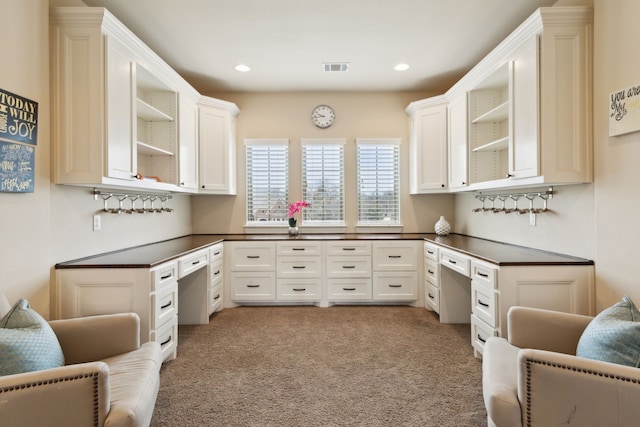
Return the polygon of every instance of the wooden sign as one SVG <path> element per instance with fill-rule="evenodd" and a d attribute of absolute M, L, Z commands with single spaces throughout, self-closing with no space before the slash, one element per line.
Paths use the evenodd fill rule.
<path fill-rule="evenodd" d="M 0 141 L 0 192 L 14 192 L 25 193 L 34 191 L 34 183 L 35 147 L 27 145 Z"/>
<path fill-rule="evenodd" d="M 612 136 L 620 135 L 640 130 L 640 84 L 616 91 L 612 92 L 609 99 L 609 135 Z"/>
<path fill-rule="evenodd" d="M 0 139 L 31 144 L 37 144 L 38 103 L 14 94 L 10 92 L 0 89 Z"/>

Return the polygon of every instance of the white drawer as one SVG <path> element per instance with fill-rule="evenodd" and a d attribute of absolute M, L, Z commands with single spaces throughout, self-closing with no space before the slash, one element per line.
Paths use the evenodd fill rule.
<path fill-rule="evenodd" d="M 321 279 L 310 279 L 278 279 L 277 284 L 277 301 L 320 301 L 321 297 Z"/>
<path fill-rule="evenodd" d="M 373 300 L 378 301 L 413 301 L 417 299 L 418 295 L 418 283 L 417 272 L 377 272 L 373 274 Z"/>
<path fill-rule="evenodd" d="M 279 256 L 277 259 L 277 278 L 320 278 L 322 275 L 322 260 L 320 256 Z"/>
<path fill-rule="evenodd" d="M 157 267 L 152 270 L 152 292 L 161 289 L 162 287 L 170 285 L 177 281 L 178 277 L 178 266 L 177 262 L 170 262 Z"/>
<path fill-rule="evenodd" d="M 208 314 L 210 315 L 214 312 L 222 309 L 223 301 L 223 284 L 222 280 L 218 280 L 218 281 L 211 285 L 208 290 L 207 295 L 209 303 L 209 310 Z"/>
<path fill-rule="evenodd" d="M 429 243 L 424 243 L 424 254 L 425 258 L 438 262 L 439 247 L 436 245 Z"/>
<path fill-rule="evenodd" d="M 345 302 L 366 301 L 370 301 L 372 297 L 372 280 L 367 278 L 357 279 L 346 279 L 328 279 L 327 284 L 328 300 L 332 302 Z"/>
<path fill-rule="evenodd" d="M 252 242 L 248 243 L 235 244 L 229 247 L 230 251 L 225 254 L 230 257 L 230 269 L 233 271 L 275 271 L 275 244 L 271 242 Z"/>
<path fill-rule="evenodd" d="M 440 264 L 457 272 L 465 276 L 470 277 L 470 264 L 471 258 L 460 253 L 452 251 L 445 249 L 440 249 Z"/>
<path fill-rule="evenodd" d="M 218 243 L 208 248 L 210 249 L 209 250 L 209 258 L 210 264 L 219 260 L 222 261 L 224 253 L 224 247 L 223 243 Z"/>
<path fill-rule="evenodd" d="M 376 242 L 373 245 L 373 260 L 374 270 L 379 271 L 408 271 L 417 270 L 417 245 L 415 241 L 397 241 L 393 242 L 386 242 L 382 243 Z"/>
<path fill-rule="evenodd" d="M 164 361 L 175 358 L 178 342 L 178 320 L 176 315 L 171 320 L 155 331 L 155 336 L 151 338 L 151 341 L 155 341 L 160 343 L 161 347 L 162 360 Z"/>
<path fill-rule="evenodd" d="M 491 264 L 472 259 L 471 262 L 471 274 L 472 280 L 481 283 L 485 284 L 489 286 L 493 289 L 497 289 L 497 272 L 498 270 L 496 266 Z"/>
<path fill-rule="evenodd" d="M 223 261 L 224 260 L 220 259 L 218 260 L 209 264 L 209 282 L 212 283 L 218 279 L 222 279 L 223 275 Z"/>
<path fill-rule="evenodd" d="M 488 285 L 474 281 L 472 281 L 471 285 L 472 313 L 477 317 L 492 327 L 498 327 L 497 323 L 498 297 L 498 293 Z"/>
<path fill-rule="evenodd" d="M 332 278 L 354 278 L 358 277 L 363 278 L 367 278 L 371 277 L 371 257 L 367 256 L 327 256 L 327 277 Z"/>
<path fill-rule="evenodd" d="M 182 257 L 178 259 L 179 279 L 184 277 L 194 272 L 195 271 L 208 265 L 208 250 L 201 250 L 196 252 Z"/>
<path fill-rule="evenodd" d="M 273 301 L 275 298 L 275 273 L 269 272 L 232 272 L 230 279 L 230 284 L 231 300 L 236 301 Z"/>
<path fill-rule="evenodd" d="M 177 315 L 178 311 L 178 285 L 177 282 L 170 286 L 167 286 L 153 294 L 153 310 L 154 328 L 156 329 Z"/>
<path fill-rule="evenodd" d="M 280 255 L 322 255 L 322 242 L 311 242 L 289 241 L 284 242 L 277 242 L 276 246 L 277 254 Z"/>
<path fill-rule="evenodd" d="M 426 259 L 424 268 L 424 272 L 425 276 L 434 286 L 439 287 L 440 277 L 439 273 L 440 265 L 435 261 L 431 259 Z"/>
<path fill-rule="evenodd" d="M 439 296 L 440 290 L 436 287 L 427 282 L 425 285 L 425 308 L 429 309 L 438 313 L 440 312 L 439 307 Z"/>
<path fill-rule="evenodd" d="M 326 244 L 326 255 L 371 255 L 371 242 L 367 241 L 327 241 Z"/>
<path fill-rule="evenodd" d="M 478 356 L 483 354 L 484 346 L 488 338 L 494 336 L 498 336 L 497 331 L 472 314 L 471 317 L 471 343 L 474 349 L 474 353 Z"/>

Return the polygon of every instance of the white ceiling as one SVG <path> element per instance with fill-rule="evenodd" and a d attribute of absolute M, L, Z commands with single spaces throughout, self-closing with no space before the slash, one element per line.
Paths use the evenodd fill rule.
<path fill-rule="evenodd" d="M 105 6 L 201 93 L 286 91 L 445 91 L 540 6 L 552 6 L 557 0 L 180 0 L 82 0 L 89 6 Z M 322 62 L 350 62 L 350 70 L 346 73 L 324 73 Z M 407 72 L 394 71 L 392 66 L 404 61 L 412 66 Z M 232 68 L 241 62 L 252 67 L 252 72 L 240 73 Z"/>

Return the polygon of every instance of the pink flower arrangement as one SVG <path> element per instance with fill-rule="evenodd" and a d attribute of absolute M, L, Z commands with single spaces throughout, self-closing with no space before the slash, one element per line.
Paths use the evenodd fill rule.
<path fill-rule="evenodd" d="M 297 201 L 293 203 L 290 204 L 288 208 L 289 214 L 289 224 L 291 227 L 295 227 L 297 223 L 297 221 L 294 217 L 294 215 L 302 211 L 302 209 L 306 207 L 310 207 L 309 203 L 303 200 L 301 201 Z"/>

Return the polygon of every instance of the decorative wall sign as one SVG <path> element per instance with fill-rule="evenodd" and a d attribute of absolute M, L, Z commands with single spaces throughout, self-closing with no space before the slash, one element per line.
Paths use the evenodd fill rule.
<path fill-rule="evenodd" d="M 0 139 L 16 142 L 21 142 L 36 145 L 37 139 L 38 103 L 19 96 L 7 91 L 0 89 Z"/>
<path fill-rule="evenodd" d="M 14 192 L 25 193 L 34 191 L 34 169 L 35 147 L 28 145 L 12 143 L 0 141 L 0 192 Z"/>
<path fill-rule="evenodd" d="M 612 136 L 620 135 L 640 130 L 640 84 L 639 84 L 610 93 L 609 104 L 609 135 Z"/>

